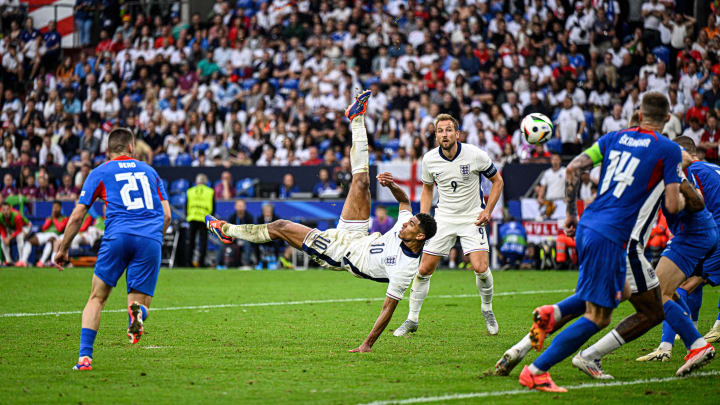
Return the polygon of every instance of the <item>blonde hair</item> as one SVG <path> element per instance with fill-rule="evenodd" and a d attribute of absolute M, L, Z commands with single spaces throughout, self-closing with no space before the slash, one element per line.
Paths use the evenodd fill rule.
<path fill-rule="evenodd" d="M 459 128 L 459 124 L 457 120 L 452 116 L 450 114 L 442 113 L 444 114 L 439 114 L 435 119 L 433 124 L 436 129 L 438 124 L 438 123 L 442 121 L 451 121 L 453 124 L 455 130 L 457 131 Z"/>

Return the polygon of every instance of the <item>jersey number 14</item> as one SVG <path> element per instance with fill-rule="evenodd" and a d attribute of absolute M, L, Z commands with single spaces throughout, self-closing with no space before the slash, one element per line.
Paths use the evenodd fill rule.
<path fill-rule="evenodd" d="M 634 180 L 634 174 L 640 162 L 638 158 L 632 156 L 630 152 L 625 151 L 621 152 L 613 150 L 609 155 L 609 164 L 603 180 L 599 194 L 604 194 L 609 188 L 612 181 L 617 182 L 613 194 L 616 198 L 620 198 L 624 192 L 626 188 L 632 184 Z"/>
<path fill-rule="evenodd" d="M 146 208 L 151 210 L 154 209 L 154 205 L 151 193 L 149 182 L 144 172 L 126 172 L 116 174 L 115 177 L 116 181 L 121 182 L 126 182 L 121 188 L 120 193 L 123 204 L 129 210 L 141 209 Z M 135 191 L 139 190 L 137 182 L 139 180 L 143 193 L 143 197 L 131 198 L 130 193 L 131 191 Z"/>

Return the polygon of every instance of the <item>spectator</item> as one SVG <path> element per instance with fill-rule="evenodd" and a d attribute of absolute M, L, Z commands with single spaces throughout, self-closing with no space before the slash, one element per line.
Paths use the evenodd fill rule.
<path fill-rule="evenodd" d="M 585 117 L 583 111 L 577 106 L 573 102 L 571 98 L 568 96 L 564 98 L 563 107 L 558 115 L 556 122 L 556 135 L 562 142 L 562 150 L 564 155 L 578 155 L 581 151 L 581 145 L 583 132 L 585 128 Z"/>
<path fill-rule="evenodd" d="M 199 256 L 197 261 L 192 261 L 193 267 L 206 267 L 205 259 L 207 248 L 207 237 L 208 233 L 205 224 L 205 216 L 214 214 L 215 200 L 214 190 L 207 186 L 208 180 L 207 176 L 201 173 L 196 176 L 196 185 L 187 190 L 187 205 L 186 209 L 187 215 L 186 219 L 190 226 L 188 252 L 192 260 L 196 244 L 196 239 L 199 235 L 200 242 L 199 251 Z"/>
<path fill-rule="evenodd" d="M 690 137 L 694 141 L 696 145 L 700 145 L 701 140 L 704 133 L 704 129 L 701 125 L 700 121 L 697 117 L 693 117 L 689 119 L 690 126 L 683 131 L 682 136 Z"/>
<path fill-rule="evenodd" d="M 558 201 L 564 200 L 565 194 L 565 167 L 562 166 L 562 161 L 559 154 L 553 154 L 551 157 L 551 168 L 545 170 L 541 176 L 540 184 L 536 187 L 537 201 L 539 205 L 545 209 L 545 216 L 550 217 L 555 210 L 555 206 Z"/>
<path fill-rule="evenodd" d="M 49 201 L 54 199 L 56 194 L 55 188 L 53 184 L 50 184 L 47 175 L 39 175 L 38 177 L 37 194 L 36 198 L 40 201 Z"/>
<path fill-rule="evenodd" d="M 323 164 L 323 160 L 318 156 L 318 152 L 317 147 L 313 146 L 312 146 L 308 148 L 308 158 L 301 164 L 304 166 L 311 166 Z"/>
<path fill-rule="evenodd" d="M 624 120 L 621 115 L 622 113 L 622 106 L 619 104 L 615 104 L 613 107 L 612 114 L 607 116 L 603 121 L 601 130 L 603 134 L 610 132 L 618 131 L 627 127 L 627 120 Z"/>
<path fill-rule="evenodd" d="M 4 201 L 8 196 L 17 195 L 20 194 L 14 184 L 13 176 L 9 173 L 5 173 L 3 180 L 3 184 L 2 195 Z"/>
<path fill-rule="evenodd" d="M 22 187 L 20 191 L 20 195 L 25 196 L 28 200 L 33 201 L 37 199 L 38 195 L 38 188 L 35 184 L 35 177 L 31 175 L 25 179 L 26 184 Z"/>
<path fill-rule="evenodd" d="M 62 183 L 55 194 L 55 198 L 61 201 L 73 201 L 77 200 L 79 193 L 78 189 L 73 183 L 72 176 L 66 173 L 62 177 Z"/>
<path fill-rule="evenodd" d="M 329 171 L 325 168 L 321 168 L 318 173 L 319 181 L 313 188 L 313 196 L 320 197 L 330 195 L 337 195 L 337 184 L 330 179 Z"/>
<path fill-rule="evenodd" d="M 292 198 L 292 194 L 299 192 L 299 188 L 295 184 L 294 177 L 291 173 L 287 173 L 283 176 L 283 180 L 279 192 L 279 199 L 285 199 Z"/>
<path fill-rule="evenodd" d="M 39 165 L 47 165 L 47 159 L 49 154 L 53 154 L 53 162 L 59 165 L 64 165 L 65 161 L 65 157 L 62 150 L 60 146 L 52 143 L 52 136 L 47 133 L 43 139 L 43 143 L 39 153 Z"/>
<path fill-rule="evenodd" d="M 96 0 L 76 0 L 74 11 L 74 18 L 78 28 L 79 38 L 79 45 L 84 48 L 90 44 L 91 38 L 92 23 L 94 18 L 93 14 L 97 6 L 96 4 Z"/>
<path fill-rule="evenodd" d="M 372 233 L 378 232 L 384 234 L 390 230 L 395 225 L 395 220 L 387 215 L 387 208 L 383 205 L 377 205 L 375 209 L 375 215 L 372 219 L 372 223 L 369 229 L 369 232 Z"/>
<path fill-rule="evenodd" d="M 221 180 L 215 187 L 214 192 L 217 199 L 228 200 L 234 198 L 236 192 L 235 187 L 231 173 L 228 171 L 223 171 L 221 175 Z"/>
<path fill-rule="evenodd" d="M 12 263 L 11 246 L 11 242 L 14 240 L 17 246 L 17 250 L 20 254 L 23 250 L 25 242 L 25 235 L 31 231 L 31 223 L 26 219 L 17 211 L 10 206 L 7 202 L 3 202 L 0 208 L 0 236 L 2 240 L 2 249 L 4 257 L 4 265 L 8 266 Z M 27 263 L 22 262 L 18 256 L 18 261 L 14 262 L 15 267 L 27 267 Z"/>

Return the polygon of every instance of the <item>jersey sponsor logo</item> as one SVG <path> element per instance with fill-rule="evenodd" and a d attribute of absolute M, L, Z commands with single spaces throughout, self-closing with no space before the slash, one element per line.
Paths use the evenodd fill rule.
<path fill-rule="evenodd" d="M 468 164 L 464 165 L 459 165 L 461 174 L 465 179 L 469 178 L 470 172 L 470 165 Z"/>
<path fill-rule="evenodd" d="M 397 260 L 396 256 L 389 256 L 385 258 L 385 264 L 388 266 L 392 266 L 396 265 Z"/>
<path fill-rule="evenodd" d="M 633 147 L 643 147 L 647 148 L 652 140 L 648 138 L 642 139 L 635 139 L 627 135 L 623 135 L 618 142 L 622 145 Z"/>

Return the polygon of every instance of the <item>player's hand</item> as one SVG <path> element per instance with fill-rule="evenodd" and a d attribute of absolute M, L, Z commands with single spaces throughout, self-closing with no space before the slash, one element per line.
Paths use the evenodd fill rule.
<path fill-rule="evenodd" d="M 56 255 L 55 254 L 54 263 L 55 263 L 57 268 L 61 271 L 63 270 L 63 266 L 67 264 L 69 262 L 68 251 L 63 249 L 60 249 Z"/>
<path fill-rule="evenodd" d="M 483 226 L 487 225 L 490 221 L 490 215 L 491 213 L 486 209 L 482 211 L 479 214 L 475 223 L 476 226 Z"/>
<path fill-rule="evenodd" d="M 392 174 L 389 172 L 384 172 L 377 175 L 377 179 L 381 185 L 381 186 L 385 187 L 389 187 L 390 185 L 394 184 L 394 180 Z"/>
<path fill-rule="evenodd" d="M 371 352 L 371 347 L 363 343 L 362 345 L 357 348 L 349 350 L 349 352 L 353 353 L 364 352 Z"/>
<path fill-rule="evenodd" d="M 569 237 L 574 237 L 576 231 L 578 220 L 577 216 L 573 216 L 567 215 L 565 219 L 564 230 L 565 228 L 565 234 Z"/>

